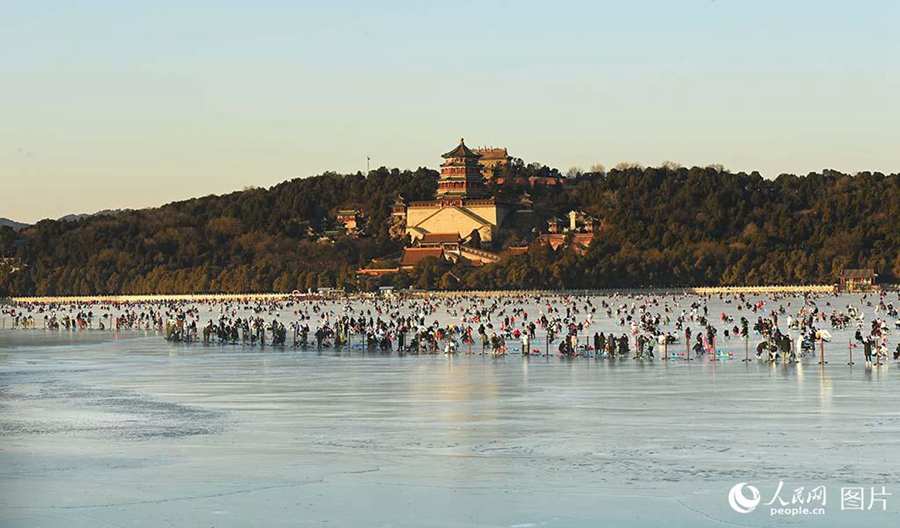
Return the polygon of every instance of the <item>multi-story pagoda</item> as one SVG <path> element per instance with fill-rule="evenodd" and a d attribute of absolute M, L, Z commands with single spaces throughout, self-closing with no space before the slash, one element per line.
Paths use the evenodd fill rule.
<path fill-rule="evenodd" d="M 413 240 L 417 240 L 429 234 L 456 235 L 465 243 L 476 237 L 481 242 L 490 243 L 512 208 L 504 204 L 498 203 L 487 191 L 479 162 L 480 155 L 469 149 L 462 139 L 457 147 L 441 156 L 446 160 L 441 165 L 441 172 L 435 200 L 409 203 L 406 209 L 406 232 Z"/>
<path fill-rule="evenodd" d="M 445 160 L 441 165 L 441 172 L 436 196 L 443 201 L 464 198 L 480 198 L 487 195 L 479 159 L 481 155 L 469 149 L 461 138 L 460 143 L 455 149 L 442 155 Z"/>

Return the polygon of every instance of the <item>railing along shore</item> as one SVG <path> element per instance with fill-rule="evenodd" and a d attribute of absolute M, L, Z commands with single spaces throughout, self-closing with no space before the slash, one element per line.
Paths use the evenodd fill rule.
<path fill-rule="evenodd" d="M 613 295 L 683 295 L 687 294 L 702 295 L 737 294 L 799 294 L 806 293 L 827 294 L 838 293 L 835 285 L 774 285 L 770 286 L 729 286 L 707 287 L 663 288 L 583 289 L 575 290 L 456 290 L 436 291 L 414 290 L 391 290 L 385 293 L 391 295 L 420 298 L 435 297 L 503 297 Z M 203 293 L 181 294 L 142 294 L 10 297 L 0 302 L 46 304 L 92 303 L 143 303 L 166 302 L 225 302 L 232 301 L 245 302 L 272 301 L 294 299 L 362 298 L 374 297 L 376 293 L 346 293 L 330 290 L 326 292 L 258 293 Z M 899 291 L 898 285 L 886 285 L 882 288 L 887 291 Z"/>
<path fill-rule="evenodd" d="M 402 292 L 406 295 L 421 296 L 463 297 L 467 296 L 482 297 L 502 296 L 511 297 L 546 296 L 551 295 L 577 296 L 596 295 L 600 296 L 623 295 L 682 295 L 686 294 L 705 295 L 732 294 L 740 293 L 749 294 L 806 293 L 834 293 L 837 289 L 832 285 L 790 285 L 788 286 L 743 286 L 719 287 L 653 288 L 595 289 L 563 290 L 459 290 L 437 291 L 420 291 Z"/>

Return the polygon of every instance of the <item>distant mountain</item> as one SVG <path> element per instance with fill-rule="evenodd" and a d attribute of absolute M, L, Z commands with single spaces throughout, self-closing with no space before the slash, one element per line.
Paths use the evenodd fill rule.
<path fill-rule="evenodd" d="M 30 224 L 23 223 L 19 222 L 9 219 L 0 217 L 0 227 L 11 227 L 14 231 L 18 231 L 23 228 L 29 226 Z"/>
<path fill-rule="evenodd" d="M 57 221 L 67 222 L 71 222 L 79 220 L 91 216 L 91 214 L 85 213 L 79 213 L 75 214 L 68 214 L 58 218 Z"/>
<path fill-rule="evenodd" d="M 98 216 L 112 216 L 132 211 L 129 209 L 107 209 L 92 213 L 77 213 L 65 215 L 56 219 L 56 221 L 65 222 L 73 222 L 87 218 Z M 14 231 L 18 231 L 33 224 L 30 224 L 19 222 L 6 218 L 0 217 L 0 227 L 6 226 L 11 227 Z"/>
<path fill-rule="evenodd" d="M 106 209 L 108 210 L 103 210 L 93 213 L 85 213 L 67 214 L 57 219 L 58 221 L 67 222 L 72 222 L 91 217 L 98 216 L 109 216 L 131 211 L 130 209 Z"/>

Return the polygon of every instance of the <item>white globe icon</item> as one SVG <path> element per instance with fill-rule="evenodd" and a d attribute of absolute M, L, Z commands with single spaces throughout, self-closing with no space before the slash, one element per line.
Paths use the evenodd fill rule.
<path fill-rule="evenodd" d="M 760 497 L 759 490 L 755 487 L 744 482 L 740 482 L 732 487 L 728 495 L 728 501 L 731 508 L 738 513 L 745 514 L 753 512 L 760 502 Z M 745 496 L 743 489 L 745 488 L 749 491 L 750 497 Z"/>

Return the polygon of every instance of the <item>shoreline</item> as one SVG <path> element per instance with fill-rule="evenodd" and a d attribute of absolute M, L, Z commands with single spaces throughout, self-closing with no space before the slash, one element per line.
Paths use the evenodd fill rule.
<path fill-rule="evenodd" d="M 383 292 L 367 292 L 347 293 L 335 291 L 314 292 L 256 293 L 217 293 L 86 295 L 60 296 L 12 296 L 0 301 L 15 304 L 120 303 L 167 302 L 176 301 L 202 302 L 207 301 L 271 301 L 297 299 L 301 300 L 339 298 L 371 298 L 380 295 L 388 295 L 406 297 L 512 297 L 535 296 L 574 296 L 662 295 L 777 294 L 792 294 L 813 293 L 817 294 L 862 293 L 867 292 L 840 292 L 835 285 L 773 285 L 769 286 L 724 286 L 669 288 L 642 288 L 559 290 L 442 290 L 433 291 L 413 290 L 391 290 Z M 883 291 L 892 291 L 892 287 L 885 287 Z"/>

